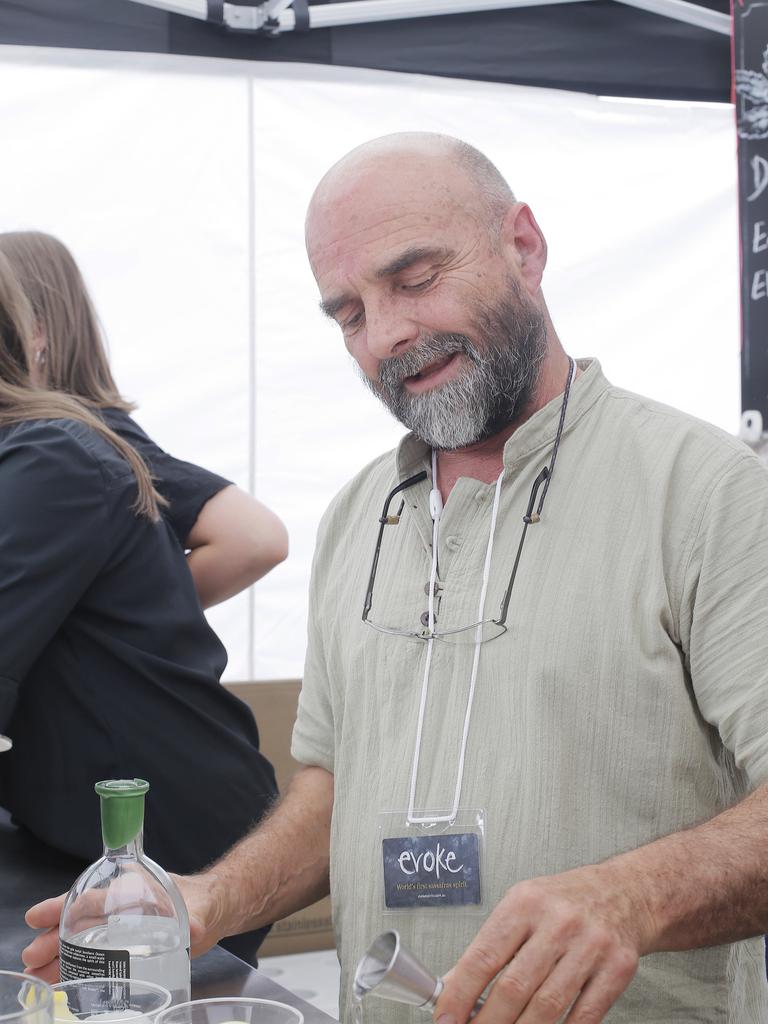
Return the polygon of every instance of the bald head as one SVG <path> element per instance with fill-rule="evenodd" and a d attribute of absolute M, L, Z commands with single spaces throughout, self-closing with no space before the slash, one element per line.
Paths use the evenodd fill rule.
<path fill-rule="evenodd" d="M 483 153 L 462 140 L 442 134 L 422 132 L 393 133 L 367 142 L 352 150 L 330 168 L 318 185 L 310 203 L 307 219 L 308 245 L 313 216 L 318 210 L 349 199 L 350 190 L 360 190 L 367 201 L 375 203 L 387 193 L 397 193 L 404 202 L 425 192 L 433 197 L 442 195 L 445 202 L 460 202 L 465 209 L 469 206 L 492 230 L 497 228 L 507 210 L 516 201 L 512 191 L 496 167 Z M 389 186 L 383 193 L 381 186 L 385 180 Z"/>

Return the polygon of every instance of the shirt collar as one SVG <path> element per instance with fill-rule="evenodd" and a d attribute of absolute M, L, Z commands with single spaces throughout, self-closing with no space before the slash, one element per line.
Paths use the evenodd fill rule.
<path fill-rule="evenodd" d="M 553 445 L 562 406 L 562 391 L 517 428 L 504 445 L 504 465 L 506 470 L 513 468 L 533 454 Z M 610 386 L 602 371 L 599 361 L 594 358 L 583 358 L 576 361 L 581 373 L 572 383 L 563 431 L 564 437 Z M 399 481 L 404 480 L 423 469 L 430 470 L 430 447 L 412 433 L 407 433 L 397 447 L 396 460 Z"/>

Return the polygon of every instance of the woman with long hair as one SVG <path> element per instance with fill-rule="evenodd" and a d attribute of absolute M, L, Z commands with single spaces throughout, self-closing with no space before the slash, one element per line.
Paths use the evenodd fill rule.
<path fill-rule="evenodd" d="M 226 661 L 225 651 L 206 621 L 183 553 L 141 455 L 81 400 L 45 386 L 33 370 L 39 349 L 40 321 L 4 254 L 0 252 L 0 689 L 0 732 L 10 737 L 13 747 L 0 755 L 0 801 L 16 822 L 46 845 L 88 863 L 101 853 L 94 783 L 103 778 L 142 777 L 151 781 L 147 819 L 147 852 L 169 870 L 198 871 L 243 836 L 276 797 L 273 769 L 260 753 L 257 728 L 248 707 L 218 683 Z"/>
<path fill-rule="evenodd" d="M 112 376 L 98 319 L 79 267 L 68 248 L 55 237 L 38 231 L 0 233 L 0 251 L 7 257 L 32 307 L 34 316 L 31 373 L 34 380 L 46 388 L 74 396 L 97 414 L 117 435 L 129 442 L 145 459 L 159 492 L 168 502 L 162 509 L 183 547 L 189 551 L 188 561 L 203 608 L 220 602 L 255 582 L 286 557 L 288 548 L 287 533 L 278 516 L 223 477 L 174 458 L 158 447 L 129 415 L 136 407 L 121 395 Z"/>

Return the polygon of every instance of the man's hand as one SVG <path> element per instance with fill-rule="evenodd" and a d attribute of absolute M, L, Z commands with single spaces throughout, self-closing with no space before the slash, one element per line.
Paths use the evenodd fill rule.
<path fill-rule="evenodd" d="M 190 924 L 191 954 L 195 956 L 202 954 L 224 937 L 264 926 L 312 903 L 327 894 L 329 886 L 330 827 L 333 804 L 333 775 L 321 767 L 303 767 L 294 777 L 285 797 L 258 827 L 238 843 L 219 861 L 203 873 L 190 876 L 172 875 L 186 903 Z M 58 981 L 59 922 L 65 895 L 39 903 L 27 912 L 26 920 L 29 927 L 47 930 L 35 938 L 23 952 L 22 957 L 28 971 L 48 981 Z M 104 892 L 87 892 L 81 897 L 83 904 L 80 908 L 83 927 L 103 913 Z"/>
<path fill-rule="evenodd" d="M 226 935 L 221 926 L 223 910 L 210 874 L 192 876 L 172 876 L 182 894 L 189 914 L 191 949 L 192 956 L 198 956 L 209 949 Z M 21 953 L 27 972 L 53 984 L 59 982 L 59 923 L 66 894 L 44 901 L 30 908 L 25 916 L 26 923 L 32 928 L 46 930 L 32 941 Z M 98 921 L 103 910 L 103 891 L 86 892 L 80 899 L 92 904 L 93 923 Z M 82 927 L 88 927 L 88 906 L 80 906 Z"/>
<path fill-rule="evenodd" d="M 477 1019 L 478 1024 L 554 1024 L 562 1020 L 570 1024 L 597 1024 L 632 980 L 637 968 L 639 955 L 646 951 L 652 923 L 644 906 L 633 903 L 623 879 L 610 864 L 576 869 L 562 874 L 525 881 L 511 888 L 484 923 L 471 945 L 445 979 L 445 988 L 435 1008 L 435 1019 L 442 1024 L 464 1024 L 481 993 L 495 976 L 499 975 Z"/>
<path fill-rule="evenodd" d="M 60 981 L 59 970 L 59 931 L 58 927 L 62 909 L 66 898 L 66 893 L 58 897 L 47 899 L 29 909 L 25 916 L 26 923 L 33 929 L 47 929 L 44 933 L 38 936 L 23 950 L 21 955 L 27 973 L 33 974 L 52 985 Z"/>

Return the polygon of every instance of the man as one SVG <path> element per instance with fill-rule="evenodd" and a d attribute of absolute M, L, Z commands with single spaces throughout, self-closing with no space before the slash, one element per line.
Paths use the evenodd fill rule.
<path fill-rule="evenodd" d="M 729 1022 L 755 1024 L 768 1012 L 761 939 L 768 922 L 768 759 L 765 619 L 768 612 L 768 475 L 750 451 L 714 428 L 608 384 L 594 360 L 572 365 L 553 328 L 541 290 L 547 247 L 532 214 L 481 154 L 452 138 L 408 133 L 378 140 L 349 153 L 320 183 L 308 211 L 307 246 L 325 312 L 336 320 L 367 384 L 412 431 L 398 447 L 365 468 L 335 499 L 319 531 L 310 601 L 309 648 L 292 751 L 305 767 L 273 816 L 206 874 L 182 880 L 198 951 L 225 934 L 273 920 L 322 895 L 331 883 L 342 964 L 342 1007 L 346 1010 L 353 967 L 376 932 L 396 925 L 408 946 L 438 973 L 450 971 L 435 1013 L 438 1024 L 463 1024 L 480 994 L 498 976 L 478 1020 L 485 1024 Z M 366 1021 L 416 1019 L 404 1007 L 371 1000 Z M 56 938 L 54 932 L 27 947 L 26 963 L 45 970 Z M 33 926 L 53 926 L 59 903 L 48 901 L 29 912 Z"/>

